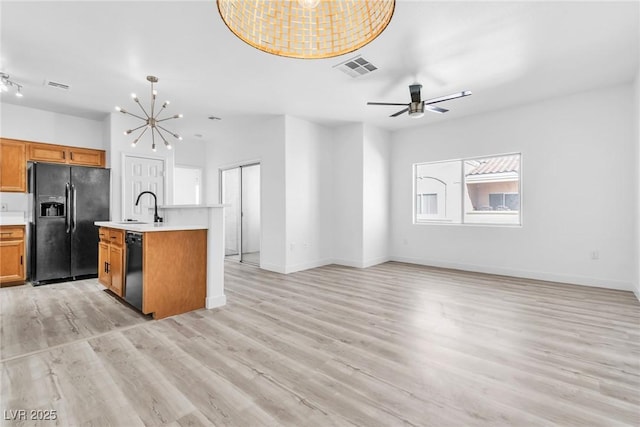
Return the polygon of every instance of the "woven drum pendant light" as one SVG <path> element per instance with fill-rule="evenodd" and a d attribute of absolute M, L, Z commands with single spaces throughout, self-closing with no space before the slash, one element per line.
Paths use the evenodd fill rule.
<path fill-rule="evenodd" d="M 224 22 L 235 35 L 253 47 L 272 54 L 294 58 L 313 59 L 335 57 L 358 49 L 375 39 L 388 25 L 394 12 L 395 0 L 217 0 L 218 10 Z"/>

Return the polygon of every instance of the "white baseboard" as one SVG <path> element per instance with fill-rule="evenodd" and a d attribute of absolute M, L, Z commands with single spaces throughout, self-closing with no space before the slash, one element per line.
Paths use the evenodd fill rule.
<path fill-rule="evenodd" d="M 436 267 L 500 275 L 555 282 L 572 284 L 611 289 L 629 291 L 633 291 L 633 287 L 631 283 L 612 280 L 581 276 L 566 275 L 553 273 L 513 269 L 491 266 L 485 266 L 469 264 L 454 263 L 430 260 L 408 257 L 392 256 L 389 260 L 400 262 Z"/>
<path fill-rule="evenodd" d="M 207 297 L 206 298 L 206 309 L 210 309 L 220 307 L 226 305 L 226 296 L 224 295 L 217 295 L 219 296 Z"/>
<path fill-rule="evenodd" d="M 282 274 L 286 274 L 286 270 L 285 267 L 278 265 L 261 262 L 259 267 L 262 269 Z"/>
<path fill-rule="evenodd" d="M 360 260 L 333 259 L 331 263 L 334 264 L 351 267 L 360 268 L 366 268 L 386 262 L 391 261 L 390 257 L 386 256 L 384 257 L 380 257 L 362 261 Z"/>
<path fill-rule="evenodd" d="M 335 264 L 350 267 L 359 268 L 363 268 L 363 264 L 361 261 L 353 260 L 337 259 L 333 259 L 331 263 L 331 264 Z"/>
<path fill-rule="evenodd" d="M 362 268 L 367 268 L 376 265 L 384 263 L 390 261 L 390 257 L 388 256 L 383 256 L 385 257 L 380 257 L 367 260 L 365 260 L 362 264 Z"/>
<path fill-rule="evenodd" d="M 328 265 L 332 263 L 332 259 L 323 259 L 321 260 L 317 260 L 285 267 L 285 274 L 287 274 L 296 272 L 306 270 L 323 266 Z"/>

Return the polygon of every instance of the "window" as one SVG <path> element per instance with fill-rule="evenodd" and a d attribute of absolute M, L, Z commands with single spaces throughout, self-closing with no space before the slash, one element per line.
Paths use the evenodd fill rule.
<path fill-rule="evenodd" d="M 521 158 L 520 153 L 487 157 L 414 164 L 414 192 L 415 196 L 414 219 L 415 223 L 429 223 L 438 222 L 451 223 L 500 224 L 521 225 L 521 211 L 520 170 Z"/>

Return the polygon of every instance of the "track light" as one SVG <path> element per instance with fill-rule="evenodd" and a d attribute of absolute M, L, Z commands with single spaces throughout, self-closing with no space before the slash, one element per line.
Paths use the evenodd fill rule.
<path fill-rule="evenodd" d="M 5 92 L 9 92 L 10 88 L 14 87 L 16 91 L 14 96 L 21 98 L 23 97 L 21 90 L 23 86 L 14 81 L 10 80 L 10 76 L 5 73 L 0 73 L 0 93 Z"/>

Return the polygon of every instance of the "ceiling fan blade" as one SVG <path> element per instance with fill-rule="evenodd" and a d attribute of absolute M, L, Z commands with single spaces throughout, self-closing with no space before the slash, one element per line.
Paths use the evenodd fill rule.
<path fill-rule="evenodd" d="M 432 104 L 445 101 L 459 98 L 471 95 L 473 93 L 470 91 L 464 91 L 456 93 L 453 94 L 435 98 L 429 99 L 424 101 L 425 105 L 430 104 Z"/>
<path fill-rule="evenodd" d="M 415 83 L 409 86 L 410 93 L 412 102 L 419 102 L 421 101 L 421 97 L 420 93 L 422 86 L 423 85 Z"/>
<path fill-rule="evenodd" d="M 389 116 L 392 117 L 396 117 L 408 111 L 409 109 L 408 107 L 391 115 Z"/>
<path fill-rule="evenodd" d="M 440 113 L 440 114 L 448 112 L 449 110 L 443 108 L 427 105 L 425 103 L 424 108 L 427 110 L 432 111 L 430 112 Z"/>
<path fill-rule="evenodd" d="M 393 103 L 375 102 L 367 102 L 367 105 L 381 105 L 400 106 L 406 106 L 409 104 L 405 103 Z"/>

